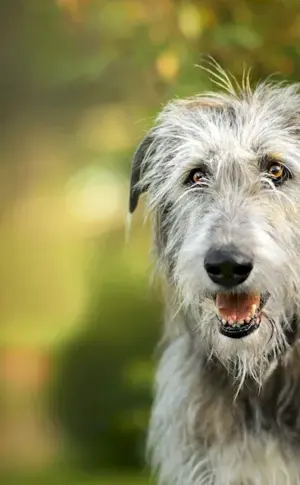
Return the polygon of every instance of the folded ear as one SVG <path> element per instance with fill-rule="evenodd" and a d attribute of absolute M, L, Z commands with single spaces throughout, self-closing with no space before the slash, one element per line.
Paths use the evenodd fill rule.
<path fill-rule="evenodd" d="M 129 209 L 131 215 L 137 207 L 140 195 L 146 191 L 148 187 L 140 187 L 139 184 L 141 178 L 142 164 L 145 158 L 149 156 L 149 151 L 152 151 L 152 149 L 154 138 L 153 134 L 150 132 L 142 141 L 138 147 L 133 157 L 131 173 L 130 186 Z"/>

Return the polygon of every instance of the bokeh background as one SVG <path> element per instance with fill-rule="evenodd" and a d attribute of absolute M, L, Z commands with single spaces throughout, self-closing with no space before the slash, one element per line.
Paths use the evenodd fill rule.
<path fill-rule="evenodd" d="M 142 203 L 134 217 L 129 244 L 125 244 L 124 222 L 126 218 L 130 164 L 134 149 L 162 105 L 173 96 L 189 96 L 212 87 L 206 74 L 195 66 L 204 54 L 209 54 L 239 77 L 245 65 L 253 67 L 253 79 L 259 79 L 276 72 L 283 78 L 300 81 L 300 2 L 296 0 L 206 0 L 202 1 L 140 0 L 0 0 L 0 259 L 0 482 L 4 484 L 69 485 L 145 485 L 149 480 L 143 457 L 145 434 L 150 408 L 155 346 L 159 338 L 162 308 L 159 289 L 149 287 L 149 226 L 142 223 Z"/>

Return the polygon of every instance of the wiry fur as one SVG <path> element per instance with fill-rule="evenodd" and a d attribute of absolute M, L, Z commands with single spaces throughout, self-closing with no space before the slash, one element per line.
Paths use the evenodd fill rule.
<path fill-rule="evenodd" d="M 163 350 L 156 377 L 156 392 L 149 432 L 149 452 L 160 485 L 300 485 L 300 343 L 298 339 L 298 322 L 300 315 L 300 97 L 297 85 L 263 83 L 251 90 L 248 75 L 244 76 L 241 86 L 217 66 L 211 73 L 226 90 L 223 94 L 210 93 L 169 103 L 158 117 L 157 123 L 139 147 L 134 162 L 131 206 L 134 211 L 140 193 L 147 191 L 148 209 L 153 219 L 155 255 L 166 285 L 166 312 Z M 204 257 L 210 247 L 233 243 L 254 259 L 254 267 L 248 279 L 234 291 L 270 293 L 259 329 L 245 338 L 236 340 L 224 336 L 219 332 L 213 295 L 219 290 L 204 270 Z M 264 171 L 264 159 L 271 156 L 280 158 L 293 176 L 280 187 L 275 187 Z M 203 187 L 187 187 L 184 183 L 191 169 L 203 166 L 208 174 Z"/>

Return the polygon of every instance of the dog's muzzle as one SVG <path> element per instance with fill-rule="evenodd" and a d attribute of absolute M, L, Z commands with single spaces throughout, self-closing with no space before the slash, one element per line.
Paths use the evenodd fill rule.
<path fill-rule="evenodd" d="M 217 294 L 216 301 L 217 315 L 219 323 L 220 332 L 227 337 L 236 338 L 240 338 L 245 337 L 255 331 L 259 326 L 261 322 L 262 312 L 262 308 L 266 302 L 266 297 L 256 293 L 251 293 L 233 292 L 236 288 L 247 280 L 253 268 L 253 261 L 252 256 L 246 255 L 238 249 L 235 245 L 231 244 L 219 248 L 213 247 L 207 252 L 204 262 L 205 269 L 211 281 L 223 289 Z"/>

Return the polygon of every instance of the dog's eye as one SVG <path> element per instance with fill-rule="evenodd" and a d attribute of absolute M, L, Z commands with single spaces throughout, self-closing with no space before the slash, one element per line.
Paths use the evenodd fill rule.
<path fill-rule="evenodd" d="M 271 177 L 275 179 L 279 179 L 282 178 L 284 172 L 284 168 L 280 163 L 274 162 L 268 169 L 268 173 Z"/>
<path fill-rule="evenodd" d="M 283 182 L 287 178 L 289 174 L 288 169 L 280 162 L 275 160 L 270 162 L 267 169 L 267 173 L 274 183 L 279 183 Z"/>
<path fill-rule="evenodd" d="M 188 183 L 194 185 L 202 185 L 200 184 L 204 181 L 205 175 L 205 174 L 202 170 L 198 169 L 195 169 L 190 172 L 190 173 L 187 180 Z"/>

